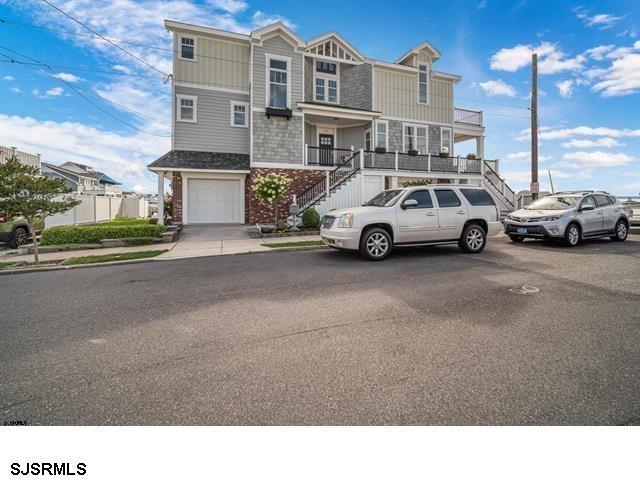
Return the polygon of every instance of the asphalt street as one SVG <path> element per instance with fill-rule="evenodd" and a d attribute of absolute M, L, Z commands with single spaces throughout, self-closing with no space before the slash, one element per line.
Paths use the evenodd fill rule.
<path fill-rule="evenodd" d="M 632 236 L 623 244 L 600 239 L 572 249 L 536 241 L 513 245 L 504 237 L 492 240 L 482 255 L 467 255 L 450 246 L 397 251 L 385 262 L 365 262 L 353 254 L 328 250 L 249 254 L 0 276 L 0 424 L 18 421 L 30 424 L 117 425 L 162 424 L 510 424 L 640 424 L 640 236 Z"/>

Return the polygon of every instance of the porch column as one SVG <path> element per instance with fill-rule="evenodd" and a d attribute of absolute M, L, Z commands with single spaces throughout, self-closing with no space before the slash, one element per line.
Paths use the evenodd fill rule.
<path fill-rule="evenodd" d="M 398 178 L 397 176 L 393 176 L 391 177 L 390 178 L 390 188 L 394 189 L 398 188 Z"/>
<path fill-rule="evenodd" d="M 158 199 L 157 203 L 158 207 L 158 224 L 163 226 L 164 222 L 164 172 L 157 172 L 158 180 Z"/>
<path fill-rule="evenodd" d="M 483 160 L 485 159 L 484 154 L 484 136 L 478 136 L 480 137 L 476 137 L 476 157 L 481 159 Z"/>

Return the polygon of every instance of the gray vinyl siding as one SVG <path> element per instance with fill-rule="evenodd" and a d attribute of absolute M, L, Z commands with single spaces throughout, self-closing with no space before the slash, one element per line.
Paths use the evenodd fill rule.
<path fill-rule="evenodd" d="M 305 144 L 313 146 L 317 146 L 317 130 L 316 126 L 308 123 L 305 123 Z"/>
<path fill-rule="evenodd" d="M 353 145 L 355 150 L 363 148 L 364 140 L 364 134 L 365 126 L 357 126 L 355 127 L 339 128 L 337 131 L 337 148 L 349 148 Z"/>
<path fill-rule="evenodd" d="M 176 116 L 174 135 L 174 150 L 185 150 L 248 154 L 250 147 L 250 128 L 231 127 L 231 101 L 249 102 L 249 95 L 238 94 L 193 88 L 175 86 L 176 95 L 175 102 L 178 94 L 197 96 L 197 123 L 179 122 Z M 177 106 L 174 102 L 174 110 L 177 116 Z"/>
<path fill-rule="evenodd" d="M 304 93 L 304 100 L 307 102 L 311 102 L 315 100 L 314 97 L 313 73 L 314 65 L 314 59 L 311 57 L 305 57 L 305 66 Z"/>
<path fill-rule="evenodd" d="M 295 51 L 293 46 L 281 37 L 274 37 L 264 41 L 262 46 L 256 45 L 253 46 L 253 106 L 259 108 L 264 108 L 267 106 L 265 101 L 266 85 L 266 71 L 265 54 L 271 54 L 289 57 L 291 58 L 290 72 L 291 104 L 291 108 L 295 109 L 298 102 L 303 102 L 303 57 L 301 53 Z"/>
<path fill-rule="evenodd" d="M 250 48 L 248 43 L 234 42 L 200 36 L 190 33 L 174 32 L 174 81 L 179 82 L 185 82 L 222 87 L 241 90 L 249 90 L 249 72 Z M 184 60 L 180 58 L 180 39 L 181 35 L 196 38 L 196 61 Z"/>
<path fill-rule="evenodd" d="M 382 112 L 384 116 L 413 119 L 417 122 L 430 122 L 448 124 L 453 123 L 453 82 L 448 80 L 430 78 L 429 99 L 429 105 L 418 104 L 417 93 L 417 73 L 395 71 L 384 68 L 374 68 L 374 109 Z"/>
<path fill-rule="evenodd" d="M 340 64 L 340 103 L 342 106 L 368 110 L 372 110 L 372 66 L 366 63 L 360 65 Z"/>

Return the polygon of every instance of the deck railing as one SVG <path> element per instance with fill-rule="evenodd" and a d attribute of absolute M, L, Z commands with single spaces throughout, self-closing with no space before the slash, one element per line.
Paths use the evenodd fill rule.
<path fill-rule="evenodd" d="M 483 117 L 481 111 L 476 111 L 464 109 L 456 108 L 454 110 L 454 121 L 459 123 L 463 123 L 472 125 L 483 126 Z"/>
<path fill-rule="evenodd" d="M 518 201 L 517 195 L 495 171 L 488 162 L 484 162 L 484 175 L 490 185 L 499 193 L 505 198 L 512 208 L 516 208 Z"/>
<path fill-rule="evenodd" d="M 331 148 L 306 145 L 305 143 L 305 162 L 307 165 L 324 166 L 337 166 L 341 164 L 349 157 L 353 154 L 353 151 L 349 149 L 339 148 Z"/>

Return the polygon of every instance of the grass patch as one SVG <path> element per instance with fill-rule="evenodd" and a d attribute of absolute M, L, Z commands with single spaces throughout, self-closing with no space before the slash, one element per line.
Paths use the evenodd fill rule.
<path fill-rule="evenodd" d="M 162 250 L 158 250 L 135 252 L 129 252 L 117 254 L 97 255 L 71 258 L 64 261 L 61 265 L 72 265 L 91 264 L 115 261 L 131 260 L 136 259 L 151 258 L 161 254 L 167 251 L 166 249 Z"/>
<path fill-rule="evenodd" d="M 293 242 L 273 243 L 266 243 L 262 245 L 272 248 L 281 248 L 300 247 L 315 246 L 319 246 L 324 245 L 324 242 L 320 240 L 310 240 L 306 241 Z"/>
<path fill-rule="evenodd" d="M 0 262 L 0 270 L 2 270 L 10 267 L 16 264 L 16 262 Z"/>

